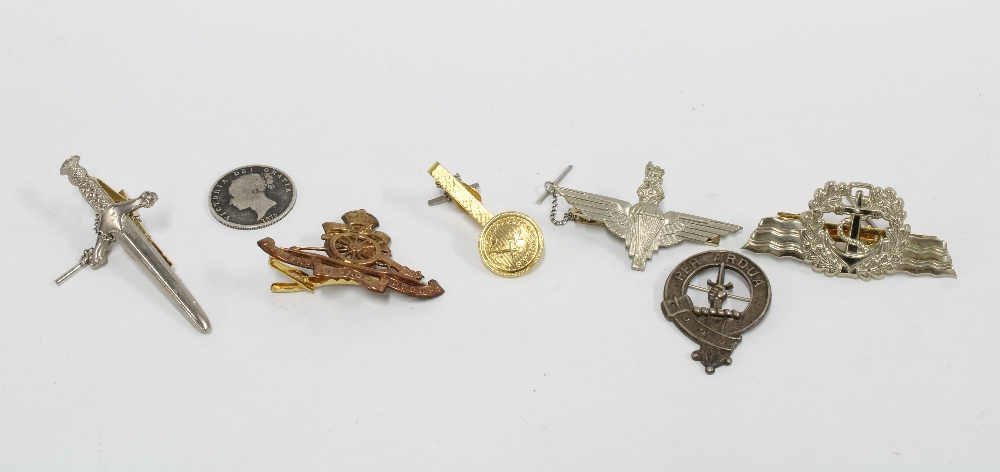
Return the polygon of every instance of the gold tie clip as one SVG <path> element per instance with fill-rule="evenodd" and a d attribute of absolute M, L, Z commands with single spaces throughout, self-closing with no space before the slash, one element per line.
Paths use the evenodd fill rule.
<path fill-rule="evenodd" d="M 540 228 L 534 220 L 524 213 L 510 211 L 492 215 L 481 203 L 481 196 L 473 189 L 459 180 L 440 164 L 435 162 L 428 172 L 452 200 L 457 205 L 483 226 L 479 239 L 479 249 L 481 260 L 488 269 L 498 275 L 506 277 L 515 277 L 523 275 L 532 269 L 541 259 L 544 248 L 544 239 Z"/>

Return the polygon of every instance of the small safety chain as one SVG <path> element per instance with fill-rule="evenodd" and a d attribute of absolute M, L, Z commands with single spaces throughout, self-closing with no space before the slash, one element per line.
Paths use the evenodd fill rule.
<path fill-rule="evenodd" d="M 100 225 L 100 216 L 102 215 L 97 215 L 95 219 L 94 227 L 94 231 L 107 243 L 111 243 L 115 241 L 114 236 L 110 234 L 104 232 L 99 229 Z"/>
<path fill-rule="evenodd" d="M 566 211 L 562 220 L 556 220 L 556 215 L 558 211 L 558 196 L 554 189 L 552 188 L 554 184 L 551 182 L 545 182 L 545 188 L 547 192 L 552 195 L 552 205 L 550 215 L 550 220 L 553 225 L 560 226 L 565 226 L 568 222 L 577 220 L 577 216 L 570 211 Z"/>

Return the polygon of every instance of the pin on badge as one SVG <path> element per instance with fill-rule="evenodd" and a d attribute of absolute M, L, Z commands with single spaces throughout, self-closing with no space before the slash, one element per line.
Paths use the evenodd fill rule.
<path fill-rule="evenodd" d="M 428 200 L 428 206 L 434 206 L 453 201 L 449 195 L 442 190 L 442 195 L 438 197 Z M 480 187 L 479 183 L 467 184 L 467 190 L 474 195 L 479 195 L 478 191 Z M 461 175 L 456 173 L 454 177 L 461 182 Z M 476 197 L 477 199 L 481 201 L 481 197 Z M 439 189 L 441 186 L 439 183 L 438 185 Z"/>
<path fill-rule="evenodd" d="M 903 209 L 903 201 L 892 188 L 883 188 L 864 183 L 839 183 L 830 181 L 822 188 L 816 190 L 807 211 L 797 214 L 779 212 L 777 217 L 764 217 L 743 248 L 753 252 L 797 259 L 812 264 L 814 270 L 829 276 L 842 276 L 864 280 L 881 279 L 887 274 L 902 272 L 956 277 L 946 243 L 934 236 L 911 234 L 909 225 L 904 223 L 906 213 Z M 875 219 L 885 221 L 886 227 L 874 226 Z M 828 223 L 827 218 L 840 221 Z"/>
<path fill-rule="evenodd" d="M 78 264 L 56 280 L 56 284 L 60 285 L 87 266 L 97 269 L 105 265 L 111 245 L 116 242 L 134 259 L 144 266 L 190 323 L 202 333 L 210 333 L 212 328 L 207 316 L 193 296 L 170 267 L 170 263 L 143 228 L 136 211 L 140 208 L 150 208 L 158 199 L 154 192 L 144 192 L 137 198 L 131 199 L 122 191 L 117 192 L 99 179 L 89 176 L 87 170 L 79 165 L 80 156 L 72 156 L 61 165 L 60 174 L 67 176 L 71 184 L 78 187 L 85 200 L 97 213 L 94 230 L 97 234 L 96 246 L 85 250 Z"/>
<path fill-rule="evenodd" d="M 640 201 L 634 205 L 621 200 L 562 187 L 557 184 L 570 171 L 572 165 L 554 182 L 546 182 L 546 195 L 551 195 L 553 202 L 549 220 L 556 226 L 561 226 L 571 221 L 605 226 L 609 231 L 624 240 L 632 263 L 632 270 L 644 270 L 646 263 L 659 248 L 671 246 L 688 240 L 717 247 L 721 237 L 741 230 L 741 226 L 673 211 L 662 212 L 658 206 L 665 196 L 662 189 L 664 170 L 650 163 L 646 165 L 644 182 L 637 190 Z M 558 196 L 562 196 L 572 207 L 561 220 L 556 220 Z"/>
<path fill-rule="evenodd" d="M 732 364 L 732 352 L 742 340 L 742 334 L 759 323 L 768 309 L 771 297 L 770 285 L 762 270 L 751 260 L 740 254 L 728 251 L 707 251 L 689 257 L 672 271 L 664 286 L 664 300 L 660 306 L 667 319 L 671 321 L 688 337 L 700 345 L 700 349 L 692 352 L 692 359 L 701 362 L 707 374 L 713 374 L 717 367 Z M 726 279 L 727 274 L 735 274 L 742 278 L 750 292 L 749 297 L 731 293 L 735 285 Z M 696 305 L 689 293 L 690 288 L 707 294 L 707 305 Z M 706 286 L 697 285 L 697 276 L 714 273 L 715 277 L 706 280 Z M 734 300 L 732 308 L 723 308 L 728 300 Z"/>
<path fill-rule="evenodd" d="M 391 238 L 385 233 L 374 229 L 380 225 L 378 219 L 362 209 L 342 214 L 342 223 L 324 222 L 323 247 L 299 247 L 279 248 L 271 237 L 258 240 L 258 246 L 269 255 L 269 265 L 295 282 L 289 283 L 273 283 L 270 291 L 277 293 L 297 292 L 307 290 L 311 292 L 317 287 L 344 284 L 360 285 L 373 292 L 383 293 L 390 288 L 406 295 L 418 298 L 434 298 L 445 292 L 435 279 L 425 283 L 421 272 L 412 270 L 392 260 L 389 245 Z M 310 270 L 311 274 L 289 266 Z"/>
<path fill-rule="evenodd" d="M 440 164 L 436 162 L 428 171 L 455 204 L 461 208 L 483 226 L 479 239 L 479 252 L 484 265 L 495 274 L 506 277 L 515 277 L 523 275 L 532 269 L 541 259 L 544 248 L 544 239 L 540 228 L 534 220 L 527 215 L 519 212 L 510 211 L 492 215 L 481 203 L 481 197 L 475 189 L 459 180 Z"/>

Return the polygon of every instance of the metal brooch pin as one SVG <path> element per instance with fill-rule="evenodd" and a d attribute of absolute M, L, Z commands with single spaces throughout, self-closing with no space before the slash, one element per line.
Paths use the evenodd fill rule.
<path fill-rule="evenodd" d="M 707 374 L 713 374 L 717 367 L 732 364 L 732 352 L 742 340 L 741 334 L 757 325 L 762 319 L 768 309 L 771 297 L 770 285 L 762 270 L 751 260 L 737 253 L 728 251 L 707 251 L 689 257 L 672 271 L 664 286 L 664 300 L 660 306 L 667 319 L 671 321 L 688 337 L 699 344 L 700 348 L 691 354 L 693 360 L 701 362 Z M 743 279 L 750 292 L 749 296 L 742 296 L 729 292 L 734 289 L 734 283 L 725 281 L 727 273 L 735 273 Z M 707 293 L 707 306 L 696 306 L 688 293 L 689 288 Z M 710 274 L 715 271 L 715 280 L 708 279 L 705 287 L 696 285 L 696 278 L 701 274 Z M 741 304 L 740 309 L 723 307 L 729 300 L 735 300 L 732 305 Z"/>
<path fill-rule="evenodd" d="M 269 255 L 269 265 L 295 282 L 289 283 L 273 283 L 270 291 L 278 293 L 297 292 L 307 290 L 311 292 L 317 287 L 342 284 L 360 285 L 373 292 L 384 293 L 388 287 L 409 296 L 420 298 L 434 298 L 445 292 L 435 279 L 425 283 L 421 272 L 412 270 L 392 260 L 389 245 L 391 238 L 385 233 L 375 230 L 379 225 L 378 219 L 362 209 L 342 214 L 342 223 L 324 222 L 323 247 L 299 247 L 279 248 L 271 237 L 258 240 L 258 246 Z M 311 274 L 288 265 L 310 270 Z"/>
<path fill-rule="evenodd" d="M 442 195 L 427 201 L 429 206 L 434 206 L 453 201 L 451 197 L 447 193 L 442 190 Z M 472 183 L 467 186 L 469 191 L 479 200 L 481 201 L 481 197 L 479 193 L 480 186 L 479 183 Z M 461 175 L 456 173 L 454 177 L 461 182 Z M 437 187 L 441 188 L 440 183 Z"/>
<path fill-rule="evenodd" d="M 171 264 L 143 228 L 136 212 L 138 208 L 149 208 L 158 200 L 154 192 L 144 192 L 137 198 L 131 199 L 122 191 L 117 192 L 99 179 L 89 176 L 87 170 L 79 165 L 80 156 L 72 156 L 61 165 L 60 173 L 67 176 L 71 184 L 78 187 L 86 202 L 97 212 L 95 226 L 97 241 L 95 247 L 86 249 L 78 264 L 56 280 L 56 284 L 60 285 L 87 266 L 97 269 L 107 264 L 107 256 L 112 244 L 116 242 L 134 259 L 143 265 L 193 326 L 203 333 L 210 334 L 212 327 L 206 315 L 193 296 L 170 268 Z"/>
<path fill-rule="evenodd" d="M 911 234 L 909 225 L 904 223 L 906 213 L 903 209 L 903 201 L 892 188 L 883 188 L 864 183 L 839 183 L 830 181 L 822 188 L 816 190 L 807 211 L 797 214 L 779 212 L 777 217 L 763 218 L 743 248 L 752 252 L 769 254 L 779 257 L 789 257 L 811 263 L 814 269 L 828 276 L 842 276 L 865 280 L 880 279 L 887 274 L 902 272 L 956 277 L 946 243 L 934 236 Z M 887 224 L 885 228 L 876 227 L 873 220 L 882 220 Z M 827 222 L 827 216 L 839 222 Z"/>
<path fill-rule="evenodd" d="M 571 221 L 605 226 L 610 232 L 623 239 L 631 259 L 633 270 L 644 270 L 646 263 L 659 248 L 671 246 L 684 241 L 690 241 L 717 246 L 721 237 L 741 230 L 741 226 L 673 211 L 662 212 L 658 206 L 665 196 L 662 189 L 664 170 L 650 163 L 646 165 L 644 182 L 637 190 L 640 201 L 635 204 L 612 198 L 562 187 L 557 185 L 573 166 L 568 167 L 555 182 L 545 182 L 546 195 L 552 195 L 552 209 L 549 220 L 556 226 L 561 226 Z M 572 207 L 561 220 L 556 220 L 558 196 L 562 196 Z"/>
<path fill-rule="evenodd" d="M 438 184 L 455 203 L 483 226 L 479 239 L 479 252 L 484 265 L 495 274 L 507 277 L 517 277 L 530 271 L 541 259 L 544 248 L 544 239 L 540 228 L 534 220 L 527 215 L 519 212 L 510 211 L 492 215 L 481 203 L 481 197 L 477 191 L 454 176 L 446 169 L 436 162 L 428 171 Z"/>

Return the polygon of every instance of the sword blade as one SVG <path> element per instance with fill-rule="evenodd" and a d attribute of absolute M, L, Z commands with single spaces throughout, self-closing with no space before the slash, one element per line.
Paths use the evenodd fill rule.
<path fill-rule="evenodd" d="M 115 239 L 131 257 L 144 266 L 172 301 L 192 325 L 201 332 L 207 334 L 211 332 L 212 328 L 207 316 L 193 296 L 153 244 L 130 218 L 123 218 L 122 233 Z"/>

